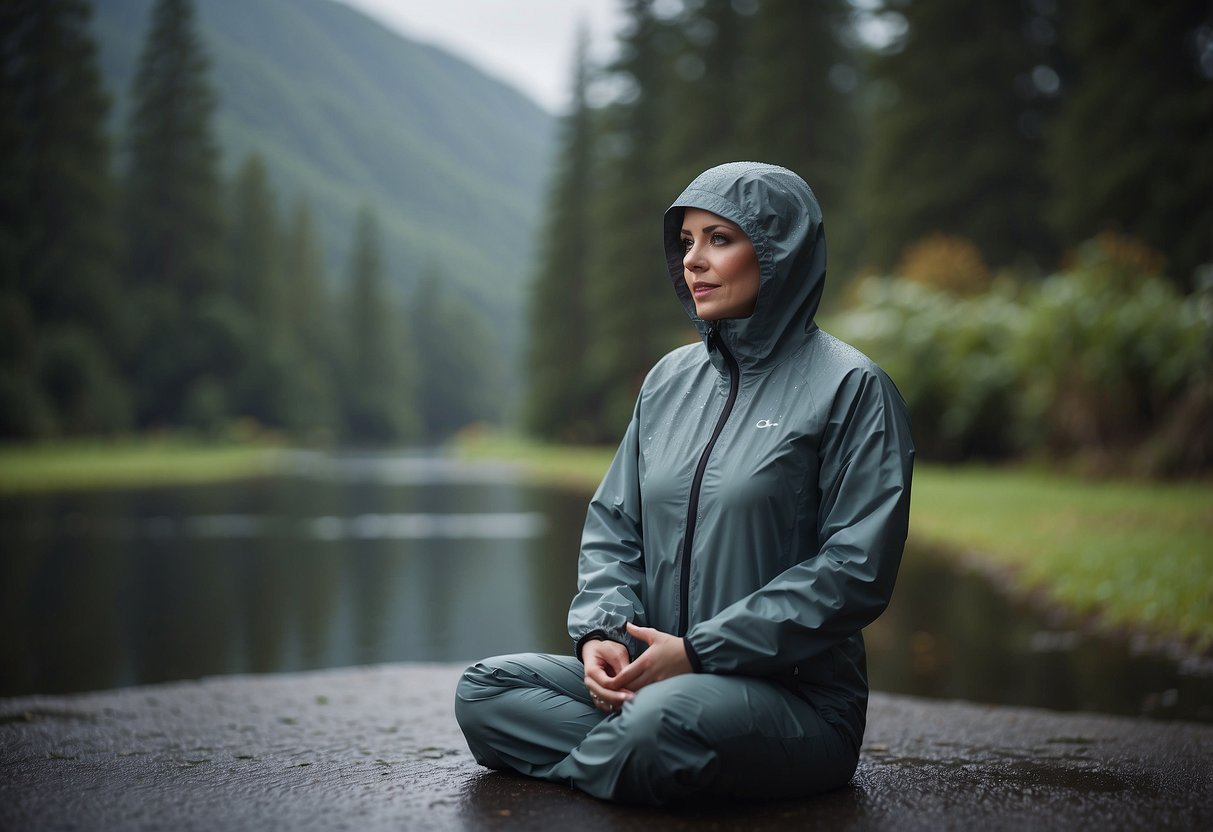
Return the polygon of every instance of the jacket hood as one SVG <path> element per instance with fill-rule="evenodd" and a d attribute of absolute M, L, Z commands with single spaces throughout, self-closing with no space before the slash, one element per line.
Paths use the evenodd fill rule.
<path fill-rule="evenodd" d="M 821 209 L 809 186 L 801 177 L 786 168 L 755 162 L 734 162 L 716 166 L 700 174 L 671 205 L 664 216 L 664 243 L 669 273 L 679 299 L 711 352 L 716 353 L 707 337 L 712 323 L 741 366 L 755 367 L 775 363 L 799 348 L 816 327 L 814 320 L 824 288 L 826 268 L 826 249 Z M 752 316 L 709 323 L 696 316 L 694 301 L 683 279 L 683 254 L 680 242 L 683 215 L 686 208 L 700 208 L 735 222 L 748 236 L 755 249 L 760 267 L 760 288 Z"/>

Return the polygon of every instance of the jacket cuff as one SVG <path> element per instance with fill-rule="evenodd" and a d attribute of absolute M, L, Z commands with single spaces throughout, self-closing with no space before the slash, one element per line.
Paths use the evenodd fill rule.
<path fill-rule="evenodd" d="M 689 638 L 684 637 L 682 640 L 688 660 L 692 668 L 693 672 L 698 673 L 702 672 L 702 663 Z"/>
<path fill-rule="evenodd" d="M 594 640 L 610 640 L 606 632 L 602 630 L 593 630 L 582 636 L 576 641 L 575 648 L 575 655 L 578 661 L 582 661 L 582 650 L 585 643 Z"/>

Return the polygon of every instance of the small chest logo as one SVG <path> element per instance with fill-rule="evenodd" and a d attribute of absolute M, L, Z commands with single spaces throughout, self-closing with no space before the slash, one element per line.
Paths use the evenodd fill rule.
<path fill-rule="evenodd" d="M 779 423 L 771 421 L 767 419 L 763 419 L 758 421 L 755 426 L 760 429 L 764 429 L 778 426 Z"/>

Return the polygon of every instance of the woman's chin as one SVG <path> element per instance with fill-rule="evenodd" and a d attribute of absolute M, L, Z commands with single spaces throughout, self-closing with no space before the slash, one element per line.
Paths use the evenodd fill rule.
<path fill-rule="evenodd" d="M 732 310 L 708 306 L 702 309 L 696 307 L 696 315 L 702 320 L 712 322 L 729 319 L 736 319 L 747 318 L 752 315 L 753 310 L 738 309 Z"/>

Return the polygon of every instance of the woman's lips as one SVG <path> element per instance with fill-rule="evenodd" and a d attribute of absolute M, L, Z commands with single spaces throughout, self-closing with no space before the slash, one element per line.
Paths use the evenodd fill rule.
<path fill-rule="evenodd" d="M 692 286 L 692 292 L 695 298 L 704 297 L 714 290 L 720 287 L 718 284 L 713 284 L 699 281 L 695 281 Z"/>

